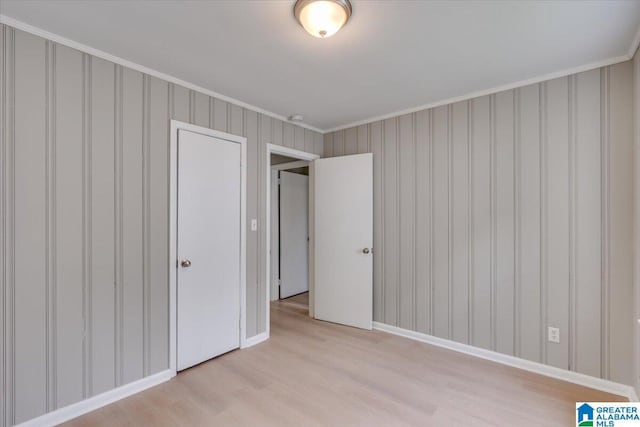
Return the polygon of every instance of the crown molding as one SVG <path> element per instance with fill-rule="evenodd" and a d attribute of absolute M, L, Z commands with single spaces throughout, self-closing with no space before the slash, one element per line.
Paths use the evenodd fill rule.
<path fill-rule="evenodd" d="M 410 108 L 389 113 L 357 121 L 323 131 L 325 134 L 395 117 L 441 106 L 472 99 L 530 85 L 587 71 L 627 61 L 633 58 L 633 54 L 629 55 L 627 54 L 559 71 L 546 74 L 532 78 L 518 81 L 454 97 L 444 99 Z M 639 31 L 631 47 L 630 52 L 634 52 L 640 42 L 640 31 Z"/>
<path fill-rule="evenodd" d="M 0 13 L 0 23 L 4 24 L 112 62 L 185 87 L 213 97 L 298 126 L 323 134 L 329 133 L 399 116 L 492 94 L 571 75 L 631 60 L 640 45 L 640 27 L 636 33 L 626 54 L 583 65 L 545 74 L 540 76 L 493 87 L 488 89 L 473 92 L 428 103 L 413 107 L 363 119 L 328 129 L 322 129 L 303 123 L 291 121 L 286 117 L 202 87 L 156 70 L 119 57 L 15 19 Z"/>
<path fill-rule="evenodd" d="M 6 15 L 0 14 L 0 24 L 4 24 L 17 29 L 52 41 L 91 55 L 123 66 L 140 72 L 184 87 L 262 114 L 286 122 L 323 134 L 323 130 L 307 124 L 299 122 L 293 122 L 284 116 L 261 108 L 186 81 L 162 72 L 125 59 L 51 32 L 15 19 Z"/>

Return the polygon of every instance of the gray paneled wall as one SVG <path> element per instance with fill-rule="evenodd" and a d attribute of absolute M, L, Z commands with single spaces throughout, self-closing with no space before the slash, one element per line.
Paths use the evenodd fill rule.
<path fill-rule="evenodd" d="M 264 182 L 266 143 L 273 143 L 322 154 L 323 140 L 319 134 L 82 53 L 7 26 L 0 26 L 1 135 L 0 146 L 1 267 L 0 364 L 0 426 L 12 425 L 168 368 L 168 176 L 169 118 L 173 118 L 248 137 L 248 219 L 257 218 L 264 225 Z M 247 336 L 265 331 L 264 227 L 247 235 Z"/>
<path fill-rule="evenodd" d="M 374 152 L 374 317 L 376 321 L 623 383 L 632 384 L 632 223 L 633 63 L 629 62 L 326 134 L 324 156 Z M 547 326 L 560 327 L 561 344 L 547 342 Z"/>
<path fill-rule="evenodd" d="M 634 279 L 635 320 L 640 319 L 640 184 L 640 143 L 640 53 L 640 49 L 637 49 L 633 59 L 634 67 L 634 120 L 635 126 L 634 149 L 634 215 L 634 238 L 635 242 L 634 247 Z M 635 351 L 634 355 L 635 381 L 636 394 L 640 395 L 640 322 L 635 323 Z"/>
<path fill-rule="evenodd" d="M 640 152 L 640 53 L 638 48 L 633 59 L 634 67 L 634 118 L 635 128 L 634 149 L 635 153 L 634 158 L 634 227 L 634 237 L 635 241 L 634 250 L 635 263 L 634 274 L 635 310 L 635 320 L 640 319 L 640 183 Z M 640 322 L 635 324 L 635 351 L 634 355 L 635 366 L 635 385 L 636 393 L 640 396 Z"/>

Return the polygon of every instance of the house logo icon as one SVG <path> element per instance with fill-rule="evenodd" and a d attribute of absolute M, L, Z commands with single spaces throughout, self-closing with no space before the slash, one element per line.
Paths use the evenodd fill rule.
<path fill-rule="evenodd" d="M 594 425 L 593 420 L 594 408 L 588 404 L 586 402 L 577 408 L 577 426 L 581 427 L 585 427 L 587 426 L 591 427 Z"/>

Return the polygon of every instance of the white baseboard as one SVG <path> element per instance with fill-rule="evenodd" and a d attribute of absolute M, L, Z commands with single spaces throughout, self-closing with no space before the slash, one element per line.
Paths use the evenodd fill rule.
<path fill-rule="evenodd" d="M 18 425 L 15 427 L 43 427 L 54 426 L 100 408 L 116 401 L 137 393 L 149 388 L 167 381 L 173 377 L 174 373 L 170 370 L 166 370 L 133 382 L 67 406 L 53 411 L 33 419 L 29 420 Z"/>
<path fill-rule="evenodd" d="M 378 322 L 373 322 L 374 329 L 455 351 L 498 363 L 554 378 L 617 395 L 628 397 L 630 401 L 638 401 L 638 397 L 634 388 L 630 386 L 547 365 L 492 351 L 444 339 Z"/>
<path fill-rule="evenodd" d="M 269 336 L 268 332 L 263 332 L 263 333 L 256 335 L 246 339 L 241 347 L 242 349 L 250 347 L 260 343 L 267 340 Z"/>

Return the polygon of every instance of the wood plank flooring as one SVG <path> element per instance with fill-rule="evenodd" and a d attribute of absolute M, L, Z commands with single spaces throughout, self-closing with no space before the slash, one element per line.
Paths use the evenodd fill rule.
<path fill-rule="evenodd" d="M 234 351 L 185 371 L 170 381 L 71 421 L 67 426 L 405 426 L 574 426 L 575 401 L 624 401 L 624 398 L 557 380 L 377 331 L 369 332 L 310 319 L 303 308 L 276 301 L 271 308 L 271 339 L 248 349 Z"/>
<path fill-rule="evenodd" d="M 308 311 L 309 303 L 309 293 L 307 292 L 303 292 L 305 293 L 298 294 L 285 299 L 280 300 L 281 303 L 292 304 L 296 305 L 302 308 L 306 308 Z"/>

